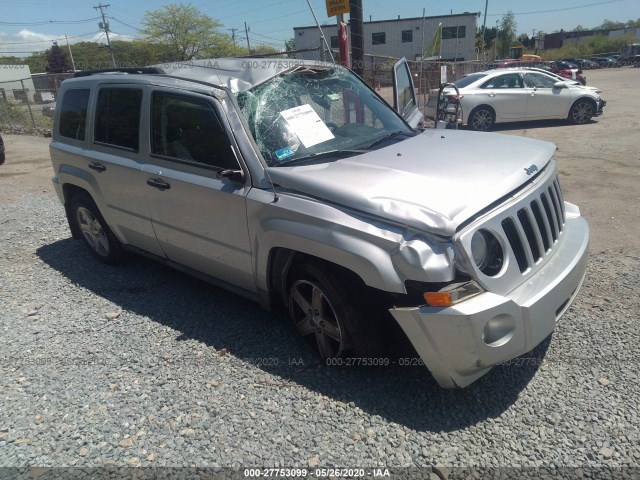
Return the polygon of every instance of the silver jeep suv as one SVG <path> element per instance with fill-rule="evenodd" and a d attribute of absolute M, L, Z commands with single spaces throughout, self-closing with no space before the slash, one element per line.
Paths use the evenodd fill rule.
<path fill-rule="evenodd" d="M 86 72 L 61 84 L 50 151 L 55 172 L 54 185 L 65 208 L 73 238 L 84 239 L 95 256 L 108 263 L 119 262 L 128 251 L 140 253 L 259 302 L 265 308 L 285 307 L 295 329 L 320 357 L 334 364 L 357 358 L 359 364 L 380 364 L 390 328 L 399 325 L 441 387 L 466 387 L 497 364 L 530 351 L 553 331 L 556 322 L 575 298 L 585 273 L 588 257 L 588 227 L 577 207 L 563 200 L 552 144 L 513 136 L 448 130 L 416 130 L 420 118 L 408 64 L 402 60 L 393 67 L 393 108 L 349 70 L 336 65 L 283 59 L 220 59 L 110 72 Z"/>

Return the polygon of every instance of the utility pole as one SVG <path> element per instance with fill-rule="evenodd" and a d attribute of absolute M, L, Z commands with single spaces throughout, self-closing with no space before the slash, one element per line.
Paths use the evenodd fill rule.
<path fill-rule="evenodd" d="M 363 27 L 362 4 L 362 0 L 349 0 L 350 10 L 350 23 L 352 50 L 352 70 L 357 74 L 362 77 L 364 76 L 364 48 Z"/>
<path fill-rule="evenodd" d="M 71 60 L 74 73 L 76 73 L 76 69 L 74 60 L 71 48 L 70 47 L 67 35 L 65 33 L 65 37 Z"/>
<path fill-rule="evenodd" d="M 251 53 L 250 42 L 248 32 L 250 31 L 250 27 L 247 27 L 246 21 L 245 23 L 244 21 L 245 32 L 247 44 L 248 51 L 249 55 Z"/>
<path fill-rule="evenodd" d="M 333 55 L 329 45 L 326 40 L 324 33 L 319 23 L 316 15 L 311 5 L 310 0 L 307 0 L 307 2 L 313 17 L 319 30 L 321 39 L 320 53 L 321 55 L 321 61 L 325 61 L 325 48 L 329 53 L 332 62 L 335 63 Z"/>
<path fill-rule="evenodd" d="M 482 32 L 482 42 L 481 49 L 482 47 L 483 66 L 485 62 L 485 57 L 484 53 L 485 47 L 485 42 L 486 22 L 488 4 L 488 0 L 485 0 L 485 5 L 484 18 Z"/>
<path fill-rule="evenodd" d="M 110 52 L 112 61 L 113 67 L 116 68 L 116 64 L 113 52 L 110 41 L 109 32 L 109 23 L 106 21 L 103 9 L 107 9 L 110 5 L 104 5 L 100 4 L 93 8 L 97 10 L 99 9 L 101 14 L 102 20 L 98 25 L 100 29 L 104 30 L 107 40 L 107 46 Z"/>
<path fill-rule="evenodd" d="M 236 28 L 231 28 L 227 30 L 230 30 L 232 33 L 232 40 L 235 47 L 236 45 L 236 39 L 235 32 L 240 29 Z"/>

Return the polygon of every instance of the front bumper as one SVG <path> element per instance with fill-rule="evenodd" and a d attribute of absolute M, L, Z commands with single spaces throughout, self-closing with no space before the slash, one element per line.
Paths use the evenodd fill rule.
<path fill-rule="evenodd" d="M 408 308 L 396 308 L 389 310 L 407 335 L 425 364 L 442 388 L 465 387 L 487 373 L 491 367 L 501 362 L 512 359 L 532 350 L 554 330 L 557 321 L 573 301 L 582 283 L 587 268 L 589 229 L 585 219 L 578 216 L 566 219 L 566 228 L 561 242 L 554 254 L 538 272 L 508 294 L 503 296 L 488 292 L 484 293 L 451 307 L 441 308 L 425 306 Z"/>

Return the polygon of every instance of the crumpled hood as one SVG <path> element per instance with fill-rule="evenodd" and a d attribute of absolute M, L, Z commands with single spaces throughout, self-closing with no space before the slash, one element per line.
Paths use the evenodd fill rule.
<path fill-rule="evenodd" d="M 286 167 L 270 167 L 268 171 L 273 182 L 287 189 L 323 199 L 420 229 L 443 235 L 453 235 L 460 224 L 476 213 L 529 181 L 548 164 L 556 148 L 552 143 L 501 134 L 431 129 L 411 138 L 371 152 L 323 164 Z"/>

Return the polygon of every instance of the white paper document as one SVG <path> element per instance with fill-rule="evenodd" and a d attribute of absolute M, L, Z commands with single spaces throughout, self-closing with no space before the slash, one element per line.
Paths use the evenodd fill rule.
<path fill-rule="evenodd" d="M 315 111 L 309 104 L 306 104 L 280 112 L 280 114 L 286 121 L 292 132 L 296 134 L 306 149 L 315 145 L 335 138 L 333 134 Z"/>

